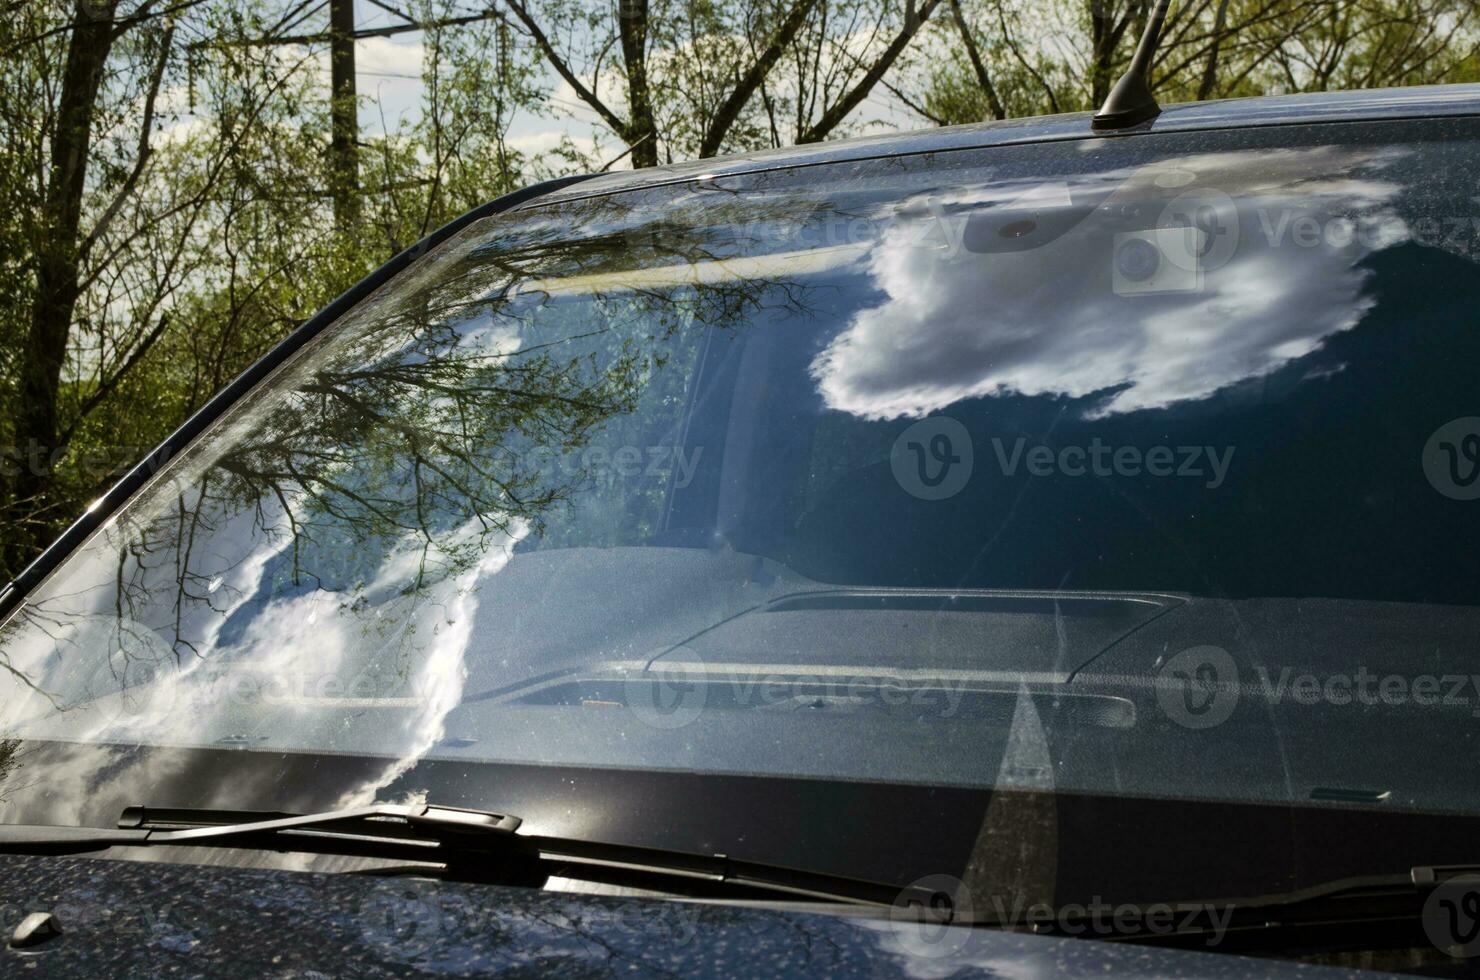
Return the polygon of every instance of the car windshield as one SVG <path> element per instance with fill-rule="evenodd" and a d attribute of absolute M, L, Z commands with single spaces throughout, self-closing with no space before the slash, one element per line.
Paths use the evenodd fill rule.
<path fill-rule="evenodd" d="M 1428 816 L 1480 812 L 1467 753 L 1480 709 L 1480 481 L 1474 124 L 1459 120 L 1067 140 L 713 175 L 597 195 L 579 185 L 468 226 L 328 328 L 178 456 L 22 602 L 0 633 L 0 821 L 111 825 L 124 805 L 231 806 L 295 812 L 417 797 L 517 814 L 538 831 L 629 840 L 901 881 L 936 873 L 1163 894 L 1255 894 L 1342 867 L 1313 860 L 1333 827 L 1396 827 L 1438 848 Z M 1238 834 L 1218 836 L 1198 806 L 1242 807 Z M 1061 800 L 1046 818 L 1014 816 L 1007 799 Z"/>

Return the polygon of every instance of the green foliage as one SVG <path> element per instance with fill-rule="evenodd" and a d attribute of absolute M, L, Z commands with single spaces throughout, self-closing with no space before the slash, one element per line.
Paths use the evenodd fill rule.
<path fill-rule="evenodd" d="M 1147 0 L 739 0 L 632 0 L 610 5 L 563 0 L 506 0 L 493 15 L 469 22 L 455 0 L 419 0 L 404 9 L 421 23 L 423 102 L 418 118 L 359 135 L 353 218 L 337 216 L 325 43 L 262 44 L 263 38 L 319 30 L 313 18 L 290 25 L 288 0 L 89 0 L 36 0 L 7 6 L 0 28 L 0 492 L 0 576 L 14 575 L 60 527 L 247 365 L 384 259 L 471 207 L 544 176 L 599 167 L 625 149 L 640 164 L 856 133 L 877 110 L 861 99 L 883 93 L 941 124 L 1091 108 L 1105 78 L 1121 71 L 1144 18 Z M 1473 0 L 1194 0 L 1176 4 L 1154 75 L 1163 100 L 1480 79 Z M 570 139 L 542 154 L 521 153 L 509 136 L 517 119 L 569 114 L 575 106 L 598 117 L 599 160 Z M 68 81 L 80 28 L 99 16 L 113 18 L 95 95 Z M 87 123 L 82 184 L 68 191 L 56 156 L 69 98 Z M 46 314 L 39 285 L 45 260 L 75 275 L 75 295 Z M 37 429 L 30 392 L 49 370 L 53 405 Z M 45 341 L 59 333 L 65 355 L 46 368 Z M 640 45 L 622 33 L 640 18 Z M 566 74 L 585 85 L 572 100 Z"/>
<path fill-rule="evenodd" d="M 507 146 L 506 133 L 515 114 L 541 110 L 543 93 L 531 55 L 497 22 L 425 31 L 424 102 L 421 118 L 386 135 L 361 135 L 359 223 L 336 229 L 329 191 L 329 109 L 321 76 L 322 47 L 249 45 L 243 42 L 268 35 L 283 10 L 232 0 L 206 2 L 170 15 L 170 6 L 145 1 L 119 8 L 118 17 L 148 17 L 118 36 L 92 116 L 92 142 L 79 239 L 95 241 L 77 260 L 83 286 L 74 313 L 60 388 L 55 447 L 32 447 L 13 429 L 37 288 L 33 257 L 50 233 L 44 226 L 49 180 L 48 163 L 73 11 L 69 4 L 47 0 L 0 27 L 0 203 L 0 445 L 5 451 L 0 522 L 9 532 L 0 574 L 14 574 L 47 538 L 241 370 L 367 272 L 457 214 L 530 180 L 541 167 Z M 18 499 L 16 473 L 45 475 L 43 498 Z M 141 125 L 154 64 L 164 63 L 151 124 Z M 428 23 L 446 15 L 443 5 L 426 1 L 416 11 Z"/>
<path fill-rule="evenodd" d="M 1162 102 L 1316 91 L 1461 82 L 1477 77 L 1476 44 L 1480 13 L 1474 0 L 1195 0 L 1173 4 L 1153 71 L 1155 91 Z M 1149 0 L 960 0 L 962 17 L 1008 117 L 1096 108 L 1098 87 L 1123 72 L 1144 23 Z M 896 84 L 901 96 L 923 116 L 942 125 L 975 122 L 990 117 L 988 101 L 958 26 L 951 17 L 937 18 L 914 49 Z M 1108 31 L 1096 29 L 1097 17 L 1102 25 L 1126 27 L 1117 44 L 1106 48 Z"/>

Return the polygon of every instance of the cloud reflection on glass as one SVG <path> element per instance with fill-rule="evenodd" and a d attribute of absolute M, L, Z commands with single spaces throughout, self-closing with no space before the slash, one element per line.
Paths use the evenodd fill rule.
<path fill-rule="evenodd" d="M 811 368 L 826 405 L 867 419 L 920 418 L 968 398 L 1008 394 L 1098 396 L 1091 414 L 1112 415 L 1198 399 L 1239 381 L 1268 374 L 1359 322 L 1372 301 L 1362 293 L 1369 274 L 1360 265 L 1370 253 L 1407 240 L 1405 224 L 1387 208 L 1403 187 L 1382 175 L 1399 153 L 1322 148 L 1196 155 L 1176 161 L 1177 180 L 1157 182 L 1168 168 L 1158 165 L 1096 176 L 1093 186 L 1067 185 L 1073 208 L 1085 197 L 1101 200 L 1070 229 L 1034 248 L 989 253 L 920 247 L 918 233 L 903 224 L 889 229 L 867 258 L 867 269 L 884 301 L 853 313 L 846 329 L 817 356 Z M 1167 205 L 1228 187 L 1240 188 L 1233 228 L 1239 246 L 1224 261 L 1202 270 L 1199 289 L 1159 294 L 1121 295 L 1112 288 L 1112 243 L 1116 233 L 1168 225 Z M 1003 212 L 1002 230 L 1051 219 L 1055 204 L 1024 185 L 998 189 L 985 203 Z M 948 209 L 983 205 L 982 193 L 944 199 Z M 1321 234 L 1312 242 L 1300 218 L 1320 221 Z M 1120 185 L 1104 194 L 1107 177 Z"/>

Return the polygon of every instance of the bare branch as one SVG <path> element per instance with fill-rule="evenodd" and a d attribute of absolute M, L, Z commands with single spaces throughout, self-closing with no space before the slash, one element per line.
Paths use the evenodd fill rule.
<path fill-rule="evenodd" d="M 548 38 L 520 0 L 506 0 L 553 68 L 572 88 L 580 98 L 596 111 L 614 132 L 621 134 L 627 132 L 627 124 L 575 75 L 563 58 L 557 53 Z"/>
<path fill-rule="evenodd" d="M 953 20 L 964 45 L 977 80 L 985 95 L 993 118 L 1000 120 L 1006 118 L 1006 111 L 998 96 L 980 52 L 979 48 L 965 20 L 961 10 L 959 0 L 949 0 Z"/>
<path fill-rule="evenodd" d="M 908 0 L 904 22 L 895 37 L 860 80 L 836 102 L 824 112 L 821 118 L 798 136 L 797 143 L 819 142 L 832 132 L 868 95 L 878 82 L 888 71 L 938 5 L 941 0 L 925 0 L 917 13 L 913 0 Z"/>
<path fill-rule="evenodd" d="M 816 5 L 817 0 L 798 0 L 768 45 L 738 82 L 725 101 L 717 110 L 706 131 L 699 150 L 699 157 L 705 158 L 714 156 L 742 110 L 796 36 Z"/>
<path fill-rule="evenodd" d="M 175 27 L 172 22 L 162 38 L 160 54 L 150 78 L 141 120 L 138 144 L 133 167 L 92 230 L 87 235 L 79 247 L 79 256 L 85 259 L 91 249 L 112 223 L 128 198 L 133 192 L 153 153 L 151 139 L 157 99 L 166 65 L 172 49 Z"/>

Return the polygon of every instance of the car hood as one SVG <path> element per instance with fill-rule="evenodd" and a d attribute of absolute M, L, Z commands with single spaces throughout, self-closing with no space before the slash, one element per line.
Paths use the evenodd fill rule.
<path fill-rule="evenodd" d="M 28 950 L 0 949 L 4 972 L 40 967 L 50 975 L 244 975 L 270 977 L 458 975 L 581 976 L 779 976 L 1202 976 L 1337 977 L 1337 970 L 1220 955 L 962 928 L 929 930 L 882 919 L 763 907 L 684 902 L 445 883 L 428 879 L 221 868 L 155 862 L 0 856 L 0 923 L 8 935 L 26 914 L 48 910 L 61 924 L 62 934 Z"/>

